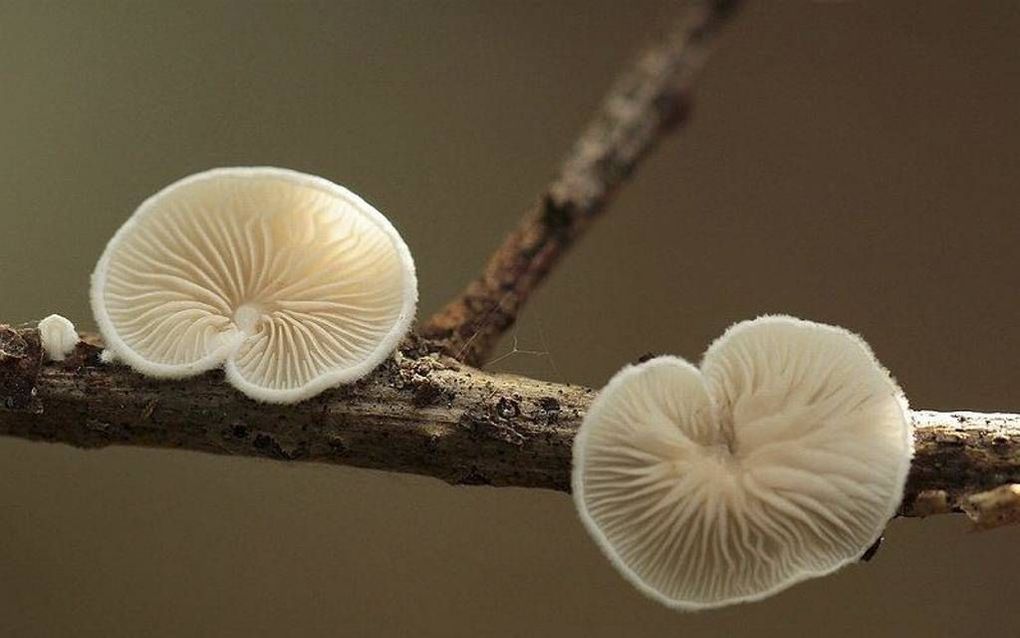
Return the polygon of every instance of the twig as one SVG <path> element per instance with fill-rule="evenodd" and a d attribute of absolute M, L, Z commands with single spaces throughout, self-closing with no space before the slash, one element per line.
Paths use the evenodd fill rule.
<path fill-rule="evenodd" d="M 690 95 L 694 78 L 704 65 L 711 43 L 738 3 L 734 0 L 696 2 L 671 36 L 640 58 L 635 66 L 620 77 L 605 99 L 600 112 L 585 130 L 560 168 L 559 174 L 490 259 L 483 273 L 421 328 L 422 335 L 440 344 L 446 353 L 473 366 L 485 362 L 499 337 L 512 326 L 526 301 L 565 252 L 603 209 L 614 191 L 670 128 L 683 121 L 690 110 Z"/>
<path fill-rule="evenodd" d="M 361 383 L 329 391 L 314 399 L 291 406 L 264 405 L 248 400 L 222 381 L 222 374 L 211 373 L 186 381 L 169 382 L 148 380 L 124 367 L 100 363 L 99 339 L 89 335 L 63 363 L 43 363 L 37 330 L 0 327 L 0 434 L 89 448 L 117 445 L 182 449 L 293 462 L 312 461 L 426 475 L 455 484 L 476 484 L 569 490 L 572 439 L 595 393 L 591 389 L 475 370 L 430 350 L 428 342 L 413 340 L 405 343 L 398 355 Z M 1004 484 L 1020 483 L 1020 414 L 912 412 L 917 448 L 900 514 L 908 516 L 931 515 L 973 507 L 975 496 Z"/>
<path fill-rule="evenodd" d="M 713 0 L 696 4 L 671 38 L 644 56 L 612 89 L 599 116 L 590 124 L 541 199 L 490 260 L 483 274 L 423 328 L 424 338 L 410 337 L 395 357 L 364 380 L 293 406 L 261 405 L 245 398 L 224 383 L 219 372 L 184 381 L 157 383 L 125 368 L 100 362 L 101 343 L 88 334 L 65 362 L 44 364 L 37 329 L 0 326 L 0 434 L 90 448 L 117 445 L 183 449 L 291 461 L 315 461 L 432 476 L 454 484 L 480 484 L 569 490 L 572 439 L 595 393 L 588 388 L 545 382 L 517 376 L 484 373 L 461 363 L 484 361 L 499 336 L 512 325 L 526 300 L 566 250 L 604 207 L 614 190 L 663 134 L 687 115 L 692 78 L 703 65 L 710 42 L 735 6 L 736 0 Z M 965 510 L 984 528 L 1020 520 L 1020 414 L 913 412 L 916 449 L 900 514 L 918 516 Z"/>

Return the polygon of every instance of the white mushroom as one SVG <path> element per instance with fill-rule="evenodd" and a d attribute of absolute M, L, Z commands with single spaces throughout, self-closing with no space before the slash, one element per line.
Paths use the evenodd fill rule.
<path fill-rule="evenodd" d="M 585 417 L 574 444 L 573 493 L 584 525 L 617 568 L 643 592 L 669 606 L 682 609 L 699 609 L 761 599 L 807 578 L 825 574 L 859 558 L 879 536 L 901 500 L 914 446 L 904 395 L 860 338 L 840 328 L 780 316 L 760 318 L 733 326 L 709 348 L 699 369 L 676 357 L 661 357 L 621 370 L 599 394 Z"/>
<path fill-rule="evenodd" d="M 52 314 L 41 320 L 38 325 L 42 349 L 51 361 L 63 361 L 75 348 L 79 340 L 79 336 L 73 323 L 62 315 Z"/>
<path fill-rule="evenodd" d="M 407 246 L 387 219 L 357 195 L 325 179 L 283 168 L 219 168 L 184 178 L 146 200 L 112 238 L 92 275 L 91 301 L 97 324 L 114 358 L 149 376 L 169 378 L 188 377 L 224 364 L 229 382 L 253 399 L 287 404 L 305 399 L 329 387 L 355 380 L 371 371 L 394 351 L 413 320 L 418 293 L 414 264 Z"/>

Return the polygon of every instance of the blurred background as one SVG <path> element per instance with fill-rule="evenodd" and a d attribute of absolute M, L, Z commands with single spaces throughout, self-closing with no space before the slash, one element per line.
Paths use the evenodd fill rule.
<path fill-rule="evenodd" d="M 1010 2 L 753 2 L 728 30 L 699 85 L 692 122 L 658 149 L 532 302 L 491 368 L 599 387 L 618 367 L 650 350 L 695 358 L 729 323 L 771 311 L 844 325 L 862 334 L 902 383 L 915 408 L 1018 411 L 1020 241 L 1020 5 Z M 0 0 L 0 320 L 17 324 L 57 312 L 92 330 L 87 278 L 107 239 L 143 198 L 183 175 L 219 165 L 279 165 L 326 176 L 364 195 L 395 222 L 417 258 L 424 316 L 460 289 L 545 184 L 617 72 L 679 15 L 678 2 L 177 2 Z M 894 521 L 874 562 L 797 586 L 762 603 L 684 616 L 648 601 L 617 576 L 583 531 L 567 495 L 539 490 L 452 487 L 427 478 L 332 467 L 126 448 L 93 451 L 0 438 L 0 636 L 861 636 L 1017 636 L 1020 528 L 973 535 L 960 517 Z"/>

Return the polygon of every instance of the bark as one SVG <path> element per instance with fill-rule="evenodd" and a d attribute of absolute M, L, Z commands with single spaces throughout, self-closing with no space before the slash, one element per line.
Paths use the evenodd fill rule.
<path fill-rule="evenodd" d="M 88 334 L 64 362 L 44 362 L 37 330 L 0 326 L 0 434 L 90 448 L 119 444 L 270 458 L 288 462 L 313 461 L 432 476 L 451 483 L 569 490 L 572 439 L 594 394 L 590 388 L 482 372 L 461 362 L 481 362 L 558 260 L 604 208 L 613 192 L 666 132 L 688 114 L 692 80 L 703 65 L 710 44 L 737 4 L 734 0 L 711 0 L 694 4 L 674 34 L 621 77 L 539 201 L 491 258 L 482 275 L 422 328 L 422 337 L 411 336 L 390 360 L 365 379 L 292 406 L 263 405 L 247 399 L 224 383 L 218 371 L 178 382 L 155 381 L 100 360 L 101 343 Z M 1020 415 L 914 411 L 916 451 L 900 513 L 909 517 L 966 510 L 982 529 L 1020 519 Z"/>
<path fill-rule="evenodd" d="M 571 442 L 595 393 L 592 389 L 476 370 L 441 354 L 435 345 L 417 338 L 406 341 L 396 355 L 365 380 L 292 406 L 265 405 L 249 400 L 224 383 L 218 371 L 175 383 L 148 379 L 122 366 L 101 363 L 99 338 L 87 335 L 65 362 L 44 362 L 37 330 L 0 327 L 0 434 L 89 448 L 119 445 L 182 449 L 293 462 L 313 461 L 432 476 L 453 484 L 512 486 L 570 491 Z M 1018 499 L 1000 490 L 995 500 L 984 494 L 1000 486 L 1020 482 L 1020 415 L 913 411 L 916 451 L 900 514 L 918 516 L 967 510 L 984 527 L 1015 520 Z"/>
<path fill-rule="evenodd" d="M 421 333 L 441 346 L 447 354 L 474 366 L 486 360 L 501 335 L 512 326 L 526 301 L 577 238 L 603 210 L 616 189 L 670 128 L 685 120 L 689 111 L 693 80 L 704 65 L 710 45 L 738 4 L 733 0 L 716 0 L 693 3 L 684 19 L 667 39 L 640 58 L 635 66 L 621 76 L 605 98 L 602 107 L 563 162 L 558 175 L 490 259 L 481 275 L 422 327 Z"/>

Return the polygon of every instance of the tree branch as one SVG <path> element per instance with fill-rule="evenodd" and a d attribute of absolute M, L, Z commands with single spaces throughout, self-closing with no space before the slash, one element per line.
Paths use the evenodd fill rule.
<path fill-rule="evenodd" d="M 312 461 L 432 476 L 451 483 L 569 490 L 572 440 L 594 395 L 593 389 L 479 371 L 438 353 L 428 342 L 410 338 L 392 359 L 360 383 L 331 390 L 311 400 L 290 406 L 265 405 L 249 400 L 222 381 L 222 373 L 213 372 L 186 381 L 154 381 L 123 367 L 101 363 L 99 338 L 87 335 L 66 362 L 44 362 L 37 330 L 0 327 L 0 434 L 89 448 L 117 445 L 183 449 L 240 456 L 265 457 L 289 462 Z M 984 521 L 1011 520 L 1002 503 L 1016 505 L 1015 500 L 980 496 L 991 489 L 1020 481 L 1020 415 L 914 411 L 916 452 L 900 514 L 920 516 L 957 511 L 978 511 Z"/>
<path fill-rule="evenodd" d="M 703 66 L 708 46 L 736 5 L 736 0 L 711 0 L 695 4 L 677 31 L 620 79 L 540 200 L 491 258 L 483 274 L 423 327 L 423 337 L 410 336 L 395 355 L 364 380 L 292 406 L 263 405 L 247 399 L 224 383 L 220 371 L 177 382 L 148 380 L 124 367 L 100 362 L 101 342 L 88 334 L 64 363 L 44 362 L 37 330 L 0 326 L 0 434 L 90 448 L 118 445 L 181 449 L 291 461 L 313 461 L 432 476 L 454 484 L 480 484 L 570 490 L 571 442 L 595 393 L 591 389 L 506 375 L 484 373 L 460 362 L 481 362 L 561 256 L 602 210 L 615 189 L 664 133 L 687 115 L 693 77 Z M 1020 521 L 1020 415 L 913 411 L 916 449 L 900 513 L 911 517 L 966 510 L 981 528 Z"/>
<path fill-rule="evenodd" d="M 615 189 L 668 130 L 685 119 L 690 109 L 690 95 L 694 78 L 703 66 L 712 42 L 739 2 L 735 0 L 713 0 L 694 3 L 675 31 L 658 46 L 651 49 L 614 84 L 599 111 L 562 164 L 558 176 L 491 257 L 482 274 L 423 326 L 420 334 L 440 344 L 445 352 L 458 360 L 477 366 L 484 362 L 501 335 L 513 325 L 525 302 L 571 245 L 605 207 Z"/>

